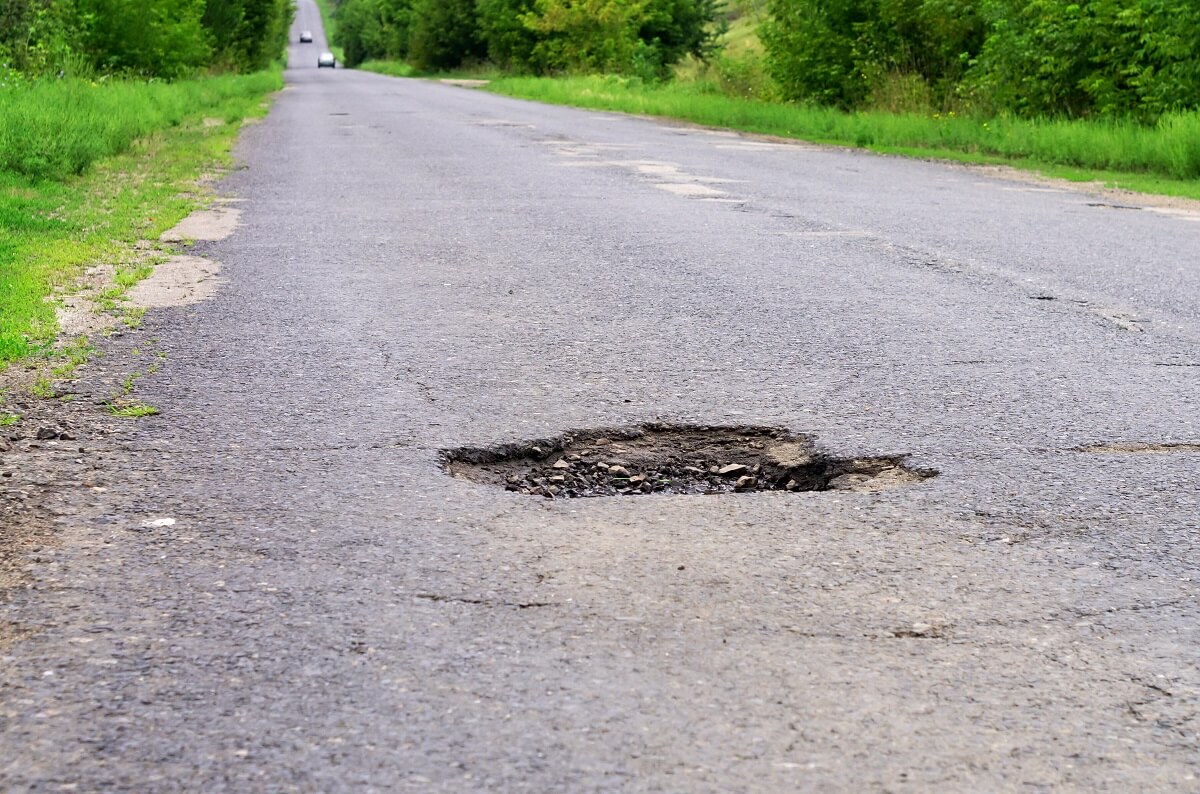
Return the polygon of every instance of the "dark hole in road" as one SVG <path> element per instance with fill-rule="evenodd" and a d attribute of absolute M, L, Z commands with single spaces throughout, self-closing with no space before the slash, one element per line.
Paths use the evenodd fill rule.
<path fill-rule="evenodd" d="M 812 436 L 794 435 L 781 428 L 750 426 L 727 427 L 648 424 L 635 429 L 575 431 L 553 439 L 483 448 L 465 447 L 444 452 L 444 464 L 450 475 L 514 491 L 551 498 L 568 498 L 656 494 L 712 494 L 759 491 L 877 491 L 914 484 L 937 475 L 936 471 L 906 467 L 902 455 L 873 457 L 837 458 L 820 451 Z"/>

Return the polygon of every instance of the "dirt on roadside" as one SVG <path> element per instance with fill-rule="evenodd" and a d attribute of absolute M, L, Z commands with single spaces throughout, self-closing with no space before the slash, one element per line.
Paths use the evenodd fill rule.
<path fill-rule="evenodd" d="M 142 261 L 159 260 L 150 276 L 134 285 L 116 307 L 105 311 L 102 297 L 113 285 L 115 268 L 101 263 L 87 270 L 70 294 L 62 296 L 58 314 L 61 343 L 81 339 L 99 344 L 84 361 L 56 378 L 53 367 L 61 363 L 53 356 L 0 370 L 0 416 L 10 423 L 0 426 L 0 608 L 20 589 L 33 586 L 26 574 L 31 566 L 53 563 L 62 527 L 59 519 L 83 507 L 108 487 L 106 472 L 119 465 L 121 441 L 132 432 L 136 421 L 155 421 L 154 417 L 130 418 L 119 416 L 116 409 L 137 404 L 135 389 L 140 378 L 153 376 L 167 357 L 135 323 L 125 321 L 147 310 L 184 306 L 211 298 L 221 286 L 219 262 L 181 253 L 176 246 L 195 240 L 220 240 L 235 231 L 239 213 L 220 200 L 212 207 L 197 211 L 161 237 L 168 248 L 145 240 L 134 246 Z M 0 618 L 0 648 L 31 630 Z"/>

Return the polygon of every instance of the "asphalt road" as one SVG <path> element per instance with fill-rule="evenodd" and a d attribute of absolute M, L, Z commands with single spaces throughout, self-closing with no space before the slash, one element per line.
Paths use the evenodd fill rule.
<path fill-rule="evenodd" d="M 161 371 L 138 380 L 137 395 L 163 411 L 108 438 L 76 442 L 103 452 L 78 489 L 52 489 L 56 539 L 2 613 L 27 633 L 0 652 L 0 788 L 9 791 L 1200 791 L 1197 573 L 1200 452 L 1172 445 L 1200 443 L 1200 214 L 949 165 L 889 158 L 511 100 L 463 87 L 316 67 L 321 25 L 305 0 L 295 28 L 317 32 L 314 45 L 293 45 L 288 83 L 265 122 L 243 132 L 238 169 L 219 186 L 243 211 L 237 232 L 194 252 L 222 261 L 225 285 L 205 304 L 153 312 L 109 362 L 152 348 L 166 354 Z M 812 434 L 839 455 L 904 454 L 939 477 L 878 494 L 826 492 L 545 500 L 451 478 L 438 465 L 441 449 L 552 436 L 573 429 L 629 426 L 656 419 L 697 424 L 767 424 Z"/>

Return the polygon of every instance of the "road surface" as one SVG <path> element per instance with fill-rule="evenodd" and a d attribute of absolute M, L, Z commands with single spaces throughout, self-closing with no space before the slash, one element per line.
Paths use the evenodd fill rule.
<path fill-rule="evenodd" d="M 1 614 L 17 635 L 0 649 L 0 788 L 10 791 L 1200 791 L 1200 678 L 1196 586 L 1200 516 L 1200 212 L 976 169 L 841 151 L 611 114 L 543 106 L 453 85 L 315 68 L 324 40 L 314 6 L 303 0 L 295 28 L 316 32 L 316 43 L 292 46 L 287 83 L 266 121 L 243 132 L 237 169 L 218 188 L 241 221 L 232 236 L 191 251 L 220 262 L 223 284 L 210 301 L 148 313 L 142 331 L 117 339 L 89 376 L 94 394 L 116 373 L 161 352 L 162 368 L 137 380 L 136 395 L 162 414 L 74 440 L 16 440 L 11 453 L 81 464 L 35 492 L 54 522 Z M 706 425 L 771 425 L 814 435 L 831 455 L 899 455 L 939 476 L 889 491 L 542 499 L 449 477 L 441 452 L 656 421 Z"/>

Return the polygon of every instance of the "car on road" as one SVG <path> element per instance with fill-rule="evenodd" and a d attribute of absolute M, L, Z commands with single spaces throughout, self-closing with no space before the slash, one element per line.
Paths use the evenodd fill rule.
<path fill-rule="evenodd" d="M 318 68 L 328 67 L 331 68 L 335 68 L 336 63 L 334 55 L 329 52 L 322 52 L 318 58 Z"/>
<path fill-rule="evenodd" d="M 301 32 L 299 36 L 299 43 L 313 43 L 313 36 L 312 32 L 307 30 Z"/>

